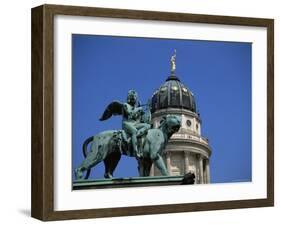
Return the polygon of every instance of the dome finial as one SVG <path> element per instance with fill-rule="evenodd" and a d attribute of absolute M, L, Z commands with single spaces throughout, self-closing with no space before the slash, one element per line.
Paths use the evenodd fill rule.
<path fill-rule="evenodd" d="M 176 65 L 176 49 L 174 49 L 174 53 L 171 58 L 170 60 L 171 66 L 171 74 L 174 75 L 175 75 Z"/>

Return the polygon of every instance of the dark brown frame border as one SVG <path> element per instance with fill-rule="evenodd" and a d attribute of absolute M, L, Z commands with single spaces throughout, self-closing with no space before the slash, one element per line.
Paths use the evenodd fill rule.
<path fill-rule="evenodd" d="M 157 214 L 192 211 L 212 210 L 242 208 L 274 206 L 274 19 L 269 19 L 205 15 L 130 10 L 68 6 L 54 5 L 43 5 L 32 9 L 32 170 L 32 188 L 31 213 L 32 217 L 45 221 L 52 220 L 76 219 L 121 216 L 152 214 Z M 53 63 L 53 51 L 54 15 L 90 16 L 101 17 L 120 18 L 163 21 L 172 21 L 216 24 L 250 26 L 263 27 L 267 28 L 267 198 L 263 199 L 228 201 L 197 203 L 188 203 L 152 206 L 124 207 L 122 208 L 107 208 L 86 210 L 54 211 L 53 170 L 53 138 L 54 122 L 53 113 L 54 109 L 53 100 L 54 96 Z"/>

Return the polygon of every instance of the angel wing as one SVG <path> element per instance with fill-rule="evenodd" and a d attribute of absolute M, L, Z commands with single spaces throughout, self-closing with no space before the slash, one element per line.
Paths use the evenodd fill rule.
<path fill-rule="evenodd" d="M 103 114 L 99 120 L 102 121 L 109 119 L 112 115 L 122 115 L 123 104 L 121 102 L 117 101 L 114 101 L 110 103 L 105 110 Z"/>

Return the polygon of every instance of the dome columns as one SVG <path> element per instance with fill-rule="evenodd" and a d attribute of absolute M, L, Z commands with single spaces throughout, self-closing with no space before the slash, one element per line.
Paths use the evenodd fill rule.
<path fill-rule="evenodd" d="M 184 151 L 184 161 L 185 167 L 184 166 L 185 169 L 185 173 L 184 171 L 185 174 L 189 173 L 189 152 L 188 151 Z"/>

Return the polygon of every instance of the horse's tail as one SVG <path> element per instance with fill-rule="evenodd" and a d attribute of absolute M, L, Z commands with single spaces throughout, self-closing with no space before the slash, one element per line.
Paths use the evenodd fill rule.
<path fill-rule="evenodd" d="M 84 141 L 82 148 L 83 150 L 83 154 L 85 158 L 86 158 L 86 157 L 88 154 L 87 148 L 90 142 L 91 144 L 92 140 L 93 142 L 94 136 L 92 136 L 88 138 Z"/>
<path fill-rule="evenodd" d="M 94 137 L 95 136 L 92 136 L 88 138 L 84 141 L 82 148 L 84 157 L 86 158 L 88 154 L 88 150 L 86 149 L 88 149 L 88 145 L 93 141 Z M 88 169 L 87 171 L 84 179 L 88 179 L 90 175 L 91 171 L 91 169 Z"/>

